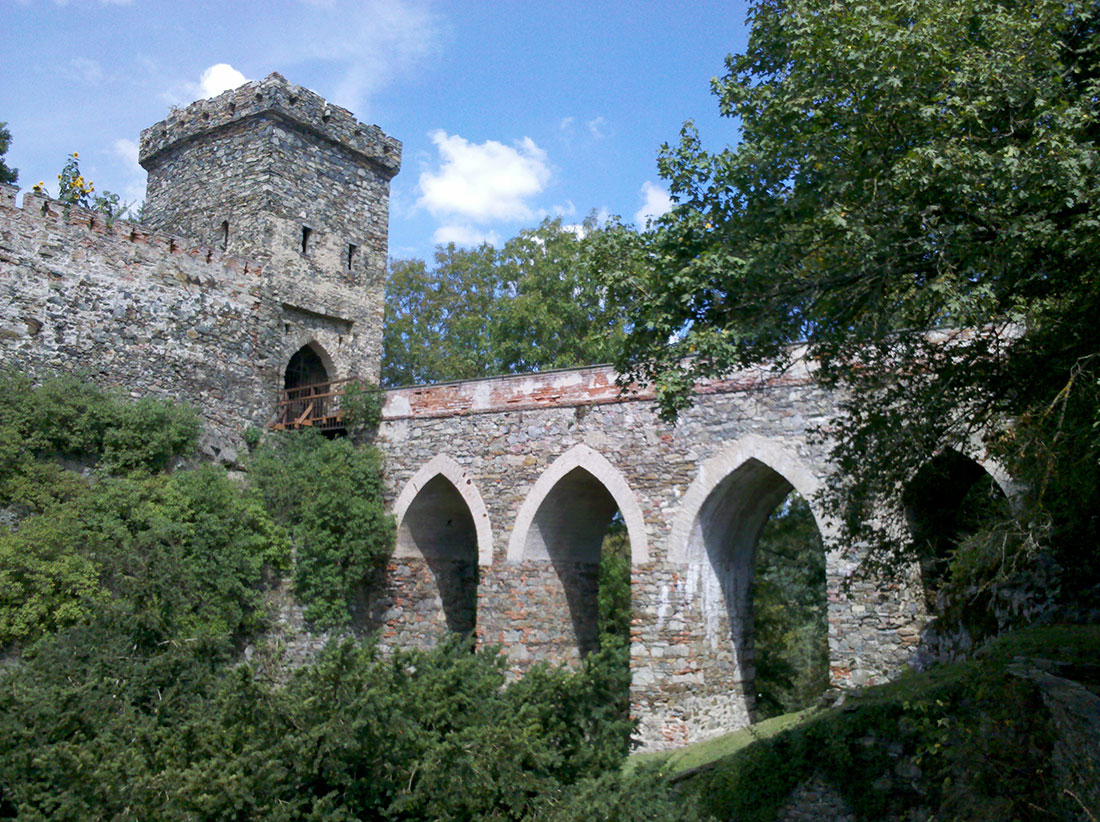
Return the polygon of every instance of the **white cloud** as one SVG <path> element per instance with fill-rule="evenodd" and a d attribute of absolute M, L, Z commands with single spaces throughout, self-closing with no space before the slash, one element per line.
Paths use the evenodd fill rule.
<path fill-rule="evenodd" d="M 437 171 L 424 171 L 419 180 L 421 195 L 418 203 L 437 217 L 457 216 L 482 223 L 494 220 L 530 220 L 536 213 L 529 204 L 530 199 L 543 191 L 552 176 L 546 152 L 526 137 L 510 146 L 491 140 L 476 145 L 459 136 L 437 130 L 429 134 L 439 153 L 440 165 Z"/>
<path fill-rule="evenodd" d="M 227 90 L 235 88 L 249 81 L 243 74 L 228 63 L 216 63 L 203 70 L 197 81 L 189 81 L 178 82 L 161 94 L 163 100 L 173 106 L 185 106 L 194 101 L 214 97 Z"/>
<path fill-rule="evenodd" d="M 433 243 L 445 245 L 451 243 L 462 246 L 476 246 L 486 243 L 496 246 L 499 242 L 499 236 L 494 231 L 484 232 L 467 225 L 450 224 L 441 226 L 433 233 Z"/>
<path fill-rule="evenodd" d="M 337 64 L 340 78 L 326 96 L 364 118 L 369 99 L 396 79 L 418 69 L 439 52 L 443 35 L 440 20 L 427 4 L 408 0 L 355 0 L 348 2 L 333 0 L 303 0 L 303 4 L 324 9 L 313 16 L 323 17 L 326 22 L 309 36 L 287 40 L 290 52 L 286 57 L 287 62 L 319 61 Z"/>
<path fill-rule="evenodd" d="M 556 217 L 566 217 L 576 214 L 576 208 L 574 204 L 571 200 L 567 200 L 564 204 L 555 205 L 550 210 L 551 214 Z"/>
<path fill-rule="evenodd" d="M 606 128 L 608 124 L 606 120 L 603 116 L 597 116 L 595 119 L 589 120 L 586 124 L 588 130 L 593 139 L 598 140 L 604 138 L 607 134 Z"/>
<path fill-rule="evenodd" d="M 609 136 L 611 132 L 608 121 L 601 114 L 591 119 L 586 120 L 579 124 L 575 116 L 566 116 L 558 121 L 558 130 L 561 140 L 568 145 L 571 145 L 577 136 L 578 130 L 578 124 L 582 126 L 581 134 L 585 139 L 586 144 L 597 142 Z"/>
<path fill-rule="evenodd" d="M 650 181 L 646 181 L 639 190 L 644 202 L 634 216 L 634 221 L 637 226 L 644 227 L 650 219 L 655 219 L 671 210 L 673 204 L 668 191 Z"/>
<path fill-rule="evenodd" d="M 96 60 L 83 57 L 75 57 L 69 60 L 63 71 L 66 76 L 75 81 L 88 85 L 97 85 L 102 81 L 104 74 L 101 64 Z"/>
<path fill-rule="evenodd" d="M 227 63 L 217 63 L 206 68 L 201 74 L 197 89 L 198 99 L 204 99 L 217 96 L 225 91 L 239 87 L 249 81 L 242 73 Z"/>
<path fill-rule="evenodd" d="M 130 171 L 143 173 L 138 161 L 139 155 L 139 147 L 137 141 L 126 139 L 115 139 L 112 145 L 112 151 L 117 157 L 125 162 Z"/>

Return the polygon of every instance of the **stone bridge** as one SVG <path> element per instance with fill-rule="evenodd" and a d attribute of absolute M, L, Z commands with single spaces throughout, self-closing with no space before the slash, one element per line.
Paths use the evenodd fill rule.
<path fill-rule="evenodd" d="M 699 387 L 696 404 L 673 425 L 659 420 L 651 392 L 621 397 L 609 367 L 595 367 L 387 391 L 379 443 L 386 455 L 389 491 L 399 527 L 398 543 L 379 610 L 384 645 L 432 644 L 449 631 L 474 631 L 480 645 L 499 645 L 517 671 L 536 661 L 571 661 L 596 645 L 598 565 L 603 538 L 616 510 L 626 524 L 632 557 L 631 698 L 643 746 L 654 749 L 688 743 L 750 723 L 753 706 L 753 621 L 751 591 L 756 544 L 766 519 L 793 488 L 810 503 L 820 531 L 827 536 L 831 528 L 816 504 L 815 493 L 831 477 L 826 445 L 810 439 L 810 429 L 828 423 L 837 403 L 804 369 L 784 373 L 748 372 Z M 830 679 L 838 687 L 881 681 L 907 665 L 926 617 L 920 585 L 864 581 L 845 586 L 857 559 L 835 549 L 826 555 Z"/>

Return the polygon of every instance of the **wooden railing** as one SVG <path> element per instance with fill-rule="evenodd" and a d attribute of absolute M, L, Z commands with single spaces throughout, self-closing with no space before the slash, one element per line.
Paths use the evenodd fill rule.
<path fill-rule="evenodd" d="M 322 430 L 331 430 L 344 428 L 345 424 L 340 405 L 340 399 L 345 393 L 347 384 L 358 379 L 353 377 L 318 384 L 299 386 L 281 391 L 276 407 L 276 418 L 271 427 L 277 430 L 296 429 L 306 427 L 313 427 Z"/>

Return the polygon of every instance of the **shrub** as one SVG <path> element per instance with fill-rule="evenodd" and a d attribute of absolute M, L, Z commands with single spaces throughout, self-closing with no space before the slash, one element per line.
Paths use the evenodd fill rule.
<path fill-rule="evenodd" d="M 292 578 L 297 595 L 306 608 L 306 618 L 321 627 L 348 623 L 356 594 L 393 548 L 395 530 L 392 517 L 384 511 L 380 452 L 371 447 L 358 447 L 345 438 L 329 439 L 312 430 L 280 433 L 266 438 L 252 454 L 249 465 L 250 486 L 274 519 L 289 530 L 294 540 L 295 560 Z"/>
<path fill-rule="evenodd" d="M 280 569 L 288 565 L 289 545 L 285 533 L 218 468 L 210 466 L 171 475 L 107 478 L 85 488 L 76 497 L 27 519 L 16 532 L 0 536 L 0 644 L 26 643 L 42 635 L 92 618 L 97 611 L 107 607 L 128 615 L 127 626 L 133 641 L 141 643 L 187 640 L 200 636 L 237 637 L 258 629 L 263 612 L 261 595 L 265 567 Z"/>
<path fill-rule="evenodd" d="M 156 472 L 167 468 L 173 459 L 191 453 L 197 442 L 200 426 L 197 414 L 189 408 L 166 400 L 145 398 L 134 401 L 102 390 L 86 379 L 71 375 L 49 377 L 36 387 L 26 375 L 8 371 L 0 373 L 0 468 L 0 501 L 9 501 L 33 460 L 51 458 L 73 459 L 97 466 L 102 472 L 117 474 L 137 470 Z"/>

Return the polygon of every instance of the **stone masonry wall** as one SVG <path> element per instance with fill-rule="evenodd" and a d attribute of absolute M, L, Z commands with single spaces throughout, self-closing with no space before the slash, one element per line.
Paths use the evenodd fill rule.
<path fill-rule="evenodd" d="M 118 386 L 131 394 L 170 397 L 197 407 L 206 423 L 201 447 L 210 458 L 235 463 L 244 428 L 271 423 L 289 360 L 307 344 L 320 356 L 331 380 L 355 376 L 377 380 L 380 362 L 387 238 L 389 181 L 400 168 L 401 144 L 309 91 L 274 75 L 177 111 L 142 134 L 141 161 L 149 172 L 148 225 L 105 221 L 104 216 L 28 193 L 17 209 L 15 187 L 0 188 L 0 346 L 5 364 L 36 374 L 62 370 L 82 372 L 103 385 Z"/>
<path fill-rule="evenodd" d="M 659 420 L 652 392 L 620 397 L 612 370 L 596 367 L 388 391 L 378 442 L 387 457 L 387 494 L 401 525 L 396 552 L 363 603 L 360 628 L 378 631 L 383 648 L 434 644 L 449 632 L 473 630 L 479 645 L 500 645 L 517 675 L 538 660 L 574 664 L 595 642 L 599 546 L 616 507 L 628 528 L 632 555 L 631 697 L 645 748 L 664 748 L 702 739 L 750 722 L 753 710 L 752 574 L 757 536 L 771 509 L 793 488 L 808 499 L 831 478 L 827 443 L 810 441 L 809 431 L 831 419 L 837 399 L 814 383 L 811 372 L 751 370 L 697 386 L 697 403 L 673 425 Z M 0 349 L 4 365 L 35 374 L 68 369 L 132 394 L 172 398 L 196 406 L 205 423 L 202 448 L 210 458 L 233 464 L 244 428 L 270 423 L 288 360 L 306 344 L 319 354 L 331 379 L 377 376 L 380 356 L 389 182 L 400 166 L 400 143 L 308 91 L 274 75 L 174 113 L 142 134 L 141 161 L 150 174 L 148 208 L 156 228 L 120 221 L 29 193 L 17 208 L 15 188 L 0 185 Z M 831 677 L 838 687 L 882 680 L 907 664 L 924 620 L 917 587 L 864 580 L 845 587 L 858 563 L 858 551 L 841 547 L 826 554 Z M 302 639 L 303 654 L 316 646 L 290 602 L 285 630 Z M 833 527 L 815 510 L 820 530 L 828 537 Z"/>
<path fill-rule="evenodd" d="M 835 401 L 804 372 L 779 376 L 760 371 L 701 386 L 698 402 L 673 425 L 659 421 L 651 394 L 622 401 L 609 368 L 590 368 L 388 391 L 379 443 L 387 455 L 388 491 L 395 500 L 431 460 L 447 459 L 460 466 L 469 485 L 466 498 L 483 501 L 491 537 L 491 555 L 480 562 L 475 635 L 479 644 L 499 644 L 518 673 L 535 660 L 569 661 L 578 659 L 578 627 L 569 601 L 570 577 L 584 570 L 572 562 L 525 553 L 539 500 L 551 500 L 544 477 L 575 476 L 565 469 L 584 468 L 609 488 L 625 516 L 632 505 L 640 515 L 632 533 L 632 699 L 644 746 L 657 749 L 692 742 L 748 723 L 752 709 L 751 610 L 730 601 L 751 574 L 752 555 L 733 561 L 700 548 L 700 503 L 718 498 L 727 509 L 744 512 L 742 500 L 722 497 L 721 480 L 745 465 L 763 463 L 809 497 L 809 484 L 829 481 L 824 446 L 809 442 L 808 430 L 832 416 Z M 827 555 L 830 652 L 834 685 L 842 686 L 883 680 L 907 664 L 924 615 L 918 600 L 902 587 L 859 583 L 846 592 L 842 584 L 855 567 L 855 558 L 838 551 Z M 435 613 L 435 632 L 419 640 L 435 641 L 443 630 L 442 605 L 423 572 L 409 571 L 408 578 L 418 581 L 402 594 L 415 613 Z M 577 517 L 579 500 L 557 500 L 556 517 L 567 523 Z M 395 616 L 386 630 L 403 641 L 417 641 Z M 751 471 L 740 492 L 745 496 L 759 495 L 764 487 Z M 684 519 L 690 520 L 687 539 L 677 537 Z M 415 556 L 401 561 L 415 569 Z"/>
<path fill-rule="evenodd" d="M 313 92 L 274 74 L 212 98 L 195 102 L 141 133 L 140 162 L 148 172 L 147 221 L 152 225 L 263 263 L 265 274 L 264 298 L 284 311 L 275 321 L 294 329 L 307 317 L 329 324 L 331 333 L 323 346 L 342 377 L 353 373 L 377 381 L 380 358 L 388 235 L 389 182 L 401 166 L 401 144 L 376 126 L 359 123 L 349 111 L 331 104 Z"/>
<path fill-rule="evenodd" d="M 215 248 L 190 245 L 183 239 L 124 221 L 108 225 L 102 215 L 28 193 L 17 209 L 15 187 L 0 185 L 0 348 L 3 364 L 33 374 L 65 370 L 83 372 L 101 385 L 118 387 L 134 396 L 149 395 L 170 398 L 196 406 L 206 423 L 203 446 L 208 456 L 232 463 L 242 429 L 266 423 L 273 399 L 272 390 L 259 376 L 273 352 L 280 351 L 279 327 L 265 318 L 261 303 L 262 270 L 259 266 Z"/>

